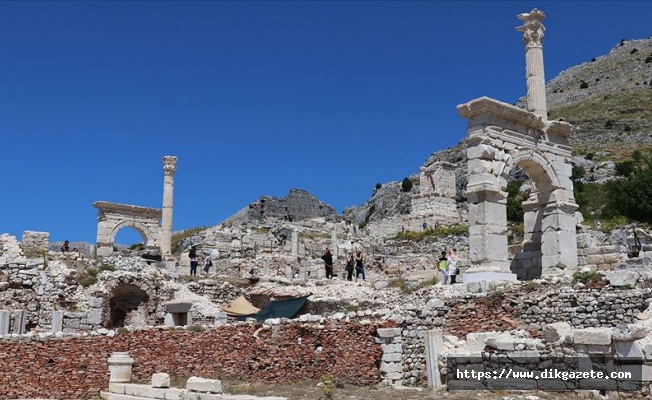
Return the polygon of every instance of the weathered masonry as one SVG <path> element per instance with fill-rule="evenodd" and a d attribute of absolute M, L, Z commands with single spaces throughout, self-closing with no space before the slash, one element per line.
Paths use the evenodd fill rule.
<path fill-rule="evenodd" d="M 464 277 L 465 282 L 484 280 L 527 278 L 560 273 L 563 269 L 577 267 L 577 242 L 575 230 L 575 212 L 578 207 L 573 196 L 571 147 L 570 143 L 571 125 L 565 122 L 547 120 L 542 48 L 542 40 L 545 29 L 541 22 L 545 15 L 536 9 L 529 13 L 518 15 L 525 25 L 516 29 L 522 32 L 526 48 L 527 96 L 528 111 L 484 96 L 457 107 L 459 114 L 468 119 L 467 134 L 468 179 L 467 196 L 469 203 L 470 258 L 473 264 Z M 511 266 L 508 260 L 506 220 L 507 181 L 510 169 L 515 166 L 522 168 L 532 180 L 534 187 L 529 197 L 524 203 L 524 241 L 521 253 L 517 254 Z"/>

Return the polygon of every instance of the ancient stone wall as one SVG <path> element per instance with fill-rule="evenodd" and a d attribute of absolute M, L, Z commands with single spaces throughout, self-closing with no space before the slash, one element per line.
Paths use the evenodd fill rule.
<path fill-rule="evenodd" d="M 325 325 L 291 323 L 280 326 L 264 328 L 257 324 L 241 324 L 224 326 L 197 332 L 186 330 L 159 328 L 120 333 L 116 336 L 72 337 L 49 339 L 34 337 L 6 338 L 0 341 L 0 398 L 33 398 L 37 397 L 70 398 L 87 398 L 95 396 L 108 386 L 108 357 L 115 351 L 127 352 L 134 358 L 133 381 L 148 383 L 153 373 L 164 372 L 181 377 L 197 376 L 265 382 L 270 384 L 300 381 L 306 379 L 318 381 L 325 372 L 330 373 L 346 384 L 371 385 L 380 382 L 381 376 L 378 365 L 383 352 L 380 344 L 376 342 L 376 329 L 390 324 L 329 323 Z"/>
<path fill-rule="evenodd" d="M 29 253 L 43 252 L 47 252 L 49 247 L 49 232 L 24 231 L 22 241 L 22 248 L 24 252 Z"/>
<path fill-rule="evenodd" d="M 250 205 L 248 212 L 250 218 L 257 219 L 269 218 L 286 219 L 294 221 L 311 218 L 322 217 L 334 217 L 337 211 L 331 206 L 323 202 L 318 200 L 312 195 L 306 191 L 292 188 L 285 198 L 280 198 L 268 196 L 264 196 Z"/>
<path fill-rule="evenodd" d="M 531 298 L 525 298 L 515 307 L 514 312 L 524 324 L 533 324 L 540 327 L 548 323 L 559 321 L 567 321 L 573 328 L 610 327 L 620 324 L 637 322 L 637 315 L 648 307 L 647 299 L 652 295 L 652 289 L 613 290 L 609 288 L 597 289 L 584 289 L 578 290 L 568 287 L 552 290 L 542 296 Z"/>

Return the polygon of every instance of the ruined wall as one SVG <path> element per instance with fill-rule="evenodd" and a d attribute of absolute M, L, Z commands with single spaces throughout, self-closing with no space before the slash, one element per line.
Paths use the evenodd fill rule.
<path fill-rule="evenodd" d="M 291 189 L 286 198 L 280 198 L 268 196 L 263 196 L 260 199 L 249 205 L 248 213 L 249 217 L 256 219 L 273 218 L 283 219 L 288 218 L 294 221 L 311 218 L 320 217 L 334 217 L 337 211 L 331 206 L 319 200 L 309 193 L 303 190 Z"/>
<path fill-rule="evenodd" d="M 49 232 L 23 231 L 22 248 L 25 253 L 47 252 L 49 247 Z"/>
<path fill-rule="evenodd" d="M 575 289 L 568 287 L 552 290 L 539 297 L 524 298 L 515 308 L 515 312 L 523 324 L 533 324 L 540 327 L 548 323 L 560 321 L 565 321 L 575 328 L 604 327 L 611 327 L 619 324 L 636 322 L 638 314 L 649 307 L 647 301 L 652 295 L 652 289 L 615 290 L 609 287 L 601 289 Z"/>
<path fill-rule="evenodd" d="M 381 345 L 376 342 L 376 329 L 392 324 L 375 324 L 331 323 L 324 325 L 292 323 L 263 329 L 257 324 L 241 324 L 224 326 L 199 332 L 186 330 L 159 328 L 123 333 L 116 336 L 70 337 L 59 339 L 40 339 L 36 337 L 6 338 L 0 341 L 0 398 L 39 397 L 66 398 L 85 398 L 97 395 L 108 386 L 108 357 L 114 351 L 126 351 L 134 358 L 133 381 L 148 382 L 154 372 L 163 372 L 182 377 L 197 376 L 265 382 L 271 384 L 283 382 L 295 382 L 305 379 L 317 381 L 327 371 L 344 383 L 356 385 L 369 385 L 379 383 L 381 376 L 378 366 L 382 353 Z"/>

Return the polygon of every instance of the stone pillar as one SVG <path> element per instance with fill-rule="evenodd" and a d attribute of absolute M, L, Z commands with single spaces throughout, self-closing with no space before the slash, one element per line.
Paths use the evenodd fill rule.
<path fill-rule="evenodd" d="M 552 203 L 547 206 L 544 212 L 542 224 L 542 275 L 550 275 L 563 274 L 565 268 L 572 268 L 576 267 L 578 263 L 577 256 L 577 243 L 575 213 L 578 207 L 577 205 L 568 203 Z"/>
<path fill-rule="evenodd" d="M 335 226 L 334 225 L 333 230 L 331 236 L 331 249 L 334 263 L 337 259 L 338 253 L 337 230 L 337 227 Z"/>
<path fill-rule="evenodd" d="M 4 310 L 0 310 L 0 336 L 3 336 L 9 334 L 10 322 L 10 318 L 11 314 L 10 311 Z"/>
<path fill-rule="evenodd" d="M 120 383 L 131 382 L 132 372 L 132 366 L 134 362 L 133 358 L 131 358 L 127 352 L 114 352 L 108 359 L 110 378 L 109 383 Z"/>
<path fill-rule="evenodd" d="M 161 228 L 161 252 L 164 259 L 169 261 L 172 257 L 171 250 L 173 204 L 174 175 L 176 168 L 177 157 L 173 156 L 163 156 L 164 176 L 163 201 Z"/>
<path fill-rule="evenodd" d="M 467 192 L 469 215 L 469 254 L 472 265 L 463 275 L 462 279 L 464 283 L 481 281 L 502 280 L 516 280 L 516 275 L 511 273 L 508 261 L 508 250 L 506 228 L 506 203 L 507 193 L 502 191 L 484 190 Z"/>
<path fill-rule="evenodd" d="M 24 334 L 26 326 L 26 310 L 17 310 L 12 313 L 13 321 L 14 321 L 13 326 L 13 334 Z"/>
<path fill-rule="evenodd" d="M 298 232 L 296 228 L 294 228 L 292 232 L 292 239 L 291 237 L 292 243 L 291 241 L 292 245 L 292 253 L 290 253 L 294 256 L 298 256 Z"/>
<path fill-rule="evenodd" d="M 546 14 L 534 8 L 530 13 L 519 14 L 518 19 L 522 20 L 524 25 L 517 28 L 517 30 L 523 33 L 523 38 L 526 48 L 526 68 L 527 90 L 527 104 L 528 110 L 544 120 L 547 120 L 547 112 L 544 71 L 542 41 L 544 36 L 545 28 L 541 22 Z"/>
<path fill-rule="evenodd" d="M 429 388 L 438 388 L 442 387 L 441 376 L 439 366 L 439 356 L 443 348 L 443 339 L 441 330 L 428 330 L 424 339 L 425 349 L 426 367 L 427 379 Z"/>
<path fill-rule="evenodd" d="M 63 323 L 64 311 L 53 311 L 52 314 L 52 327 L 51 331 L 54 333 L 61 332 L 63 329 Z"/>

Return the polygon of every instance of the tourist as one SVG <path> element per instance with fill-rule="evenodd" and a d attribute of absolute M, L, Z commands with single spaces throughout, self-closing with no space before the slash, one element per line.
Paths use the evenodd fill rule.
<path fill-rule="evenodd" d="M 69 241 L 67 240 L 65 240 L 63 246 L 62 244 L 61 250 L 62 252 L 66 252 L 70 251 L 69 246 Z"/>
<path fill-rule="evenodd" d="M 355 264 L 356 276 L 356 282 L 360 275 L 362 276 L 362 280 L 366 280 L 365 278 L 364 259 L 364 255 L 362 251 L 357 251 L 355 259 L 356 265 Z"/>
<path fill-rule="evenodd" d="M 426 230 L 428 226 L 428 225 L 425 220 L 422 225 L 424 231 L 425 230 Z"/>
<path fill-rule="evenodd" d="M 441 252 L 441 256 L 439 259 L 438 267 L 439 271 L 443 274 L 443 285 L 447 284 L 448 278 L 447 256 L 446 251 L 445 250 Z"/>
<path fill-rule="evenodd" d="M 455 253 L 455 248 L 451 249 L 450 248 L 447 259 L 447 263 L 448 273 L 450 277 L 450 283 L 451 285 L 456 283 L 456 276 L 459 270 L 457 265 L 459 260 Z"/>
<path fill-rule="evenodd" d="M 210 255 L 207 255 L 204 259 L 204 264 L 203 271 L 208 278 L 210 266 L 211 268 L 213 264 L 213 263 Z"/>
<path fill-rule="evenodd" d="M 333 260 L 330 248 L 327 247 L 325 252 L 323 256 L 321 257 L 323 261 L 324 260 L 325 264 L 326 278 L 328 279 L 332 279 L 333 275 Z"/>
<path fill-rule="evenodd" d="M 198 260 L 196 249 L 193 245 L 189 253 L 190 263 L 190 275 L 192 276 L 196 276 L 197 274 Z"/>
<path fill-rule="evenodd" d="M 346 269 L 347 275 L 347 279 L 348 281 L 352 281 L 353 269 L 354 271 L 355 266 L 355 262 L 354 257 L 352 252 L 350 252 L 347 257 L 345 271 Z"/>
<path fill-rule="evenodd" d="M 402 225 L 401 230 L 401 231 L 404 235 L 405 231 L 406 230 L 404 225 Z"/>

